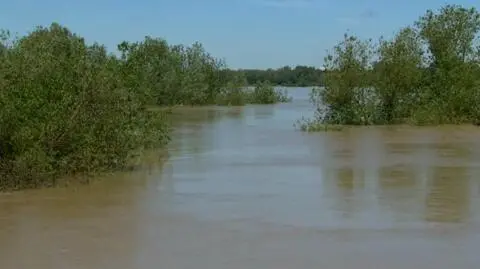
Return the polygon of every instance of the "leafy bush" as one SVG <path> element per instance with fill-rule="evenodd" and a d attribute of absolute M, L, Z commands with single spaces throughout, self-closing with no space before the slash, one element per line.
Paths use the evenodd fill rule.
<path fill-rule="evenodd" d="M 288 96 L 286 91 L 276 90 L 272 84 L 267 81 L 263 81 L 265 82 L 260 82 L 255 85 L 252 91 L 249 92 L 249 98 L 251 103 L 258 104 L 270 104 L 290 102 L 292 100 Z"/>
<path fill-rule="evenodd" d="M 1 188 L 15 188 L 54 184 L 57 177 L 62 174 L 80 172 L 89 172 L 122 167 L 137 149 L 160 146 L 168 141 L 168 128 L 162 121 L 160 115 L 145 111 L 143 101 L 135 92 L 128 88 L 119 75 L 122 65 L 114 56 L 108 55 L 104 47 L 96 44 L 90 46 L 85 44 L 84 40 L 58 24 L 53 24 L 48 28 L 39 27 L 29 35 L 12 41 L 9 46 L 5 40 L 0 63 L 0 168 Z"/>
<path fill-rule="evenodd" d="M 221 105 L 231 105 L 238 106 L 247 104 L 249 101 L 249 97 L 245 89 L 246 81 L 245 77 L 243 73 L 234 73 L 226 70 L 222 74 L 222 78 L 228 83 L 221 90 L 217 97 L 216 104 Z"/>
<path fill-rule="evenodd" d="M 122 61 L 125 67 L 123 71 L 128 87 L 137 89 L 151 105 L 195 105 L 214 104 L 219 94 L 230 82 L 221 76 L 226 68 L 225 64 L 209 55 L 198 42 L 189 47 L 178 45 L 170 46 L 165 40 L 146 37 L 144 41 L 133 43 L 124 42 L 118 46 L 122 54 Z"/>
<path fill-rule="evenodd" d="M 474 8 L 468 9 L 458 5 L 445 5 L 437 12 L 429 10 L 415 22 L 413 26 L 401 29 L 392 40 L 381 40 L 377 46 L 371 40 L 363 41 L 354 36 L 345 35 L 344 40 L 334 47 L 333 52 L 325 58 L 325 89 L 312 91 L 312 102 L 318 108 L 313 119 L 303 123 L 308 125 L 331 124 L 355 125 L 407 123 L 414 124 L 477 123 L 480 118 L 480 49 L 478 36 L 480 29 L 480 13 Z"/>

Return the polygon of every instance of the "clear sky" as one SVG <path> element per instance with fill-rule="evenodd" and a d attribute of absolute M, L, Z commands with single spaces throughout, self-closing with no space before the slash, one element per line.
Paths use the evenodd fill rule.
<path fill-rule="evenodd" d="M 166 38 L 170 43 L 190 44 L 196 41 L 203 43 L 207 50 L 217 57 L 225 58 L 231 68 L 265 68 L 299 64 L 321 66 L 326 49 L 330 48 L 339 40 L 347 29 L 362 37 L 392 36 L 396 30 L 411 23 L 428 9 L 437 9 L 447 2 L 480 8 L 480 1 L 470 0 L 445 1 L 437 0 L 262 0 L 143 0 L 136 1 L 111 0 L 4 0 L 0 9 L 0 27 L 23 35 L 37 25 L 48 25 L 52 22 L 58 22 L 84 37 L 90 42 L 97 41 L 106 45 L 110 50 L 114 50 L 117 44 L 124 40 L 133 41 L 140 40 L 147 35 Z"/>

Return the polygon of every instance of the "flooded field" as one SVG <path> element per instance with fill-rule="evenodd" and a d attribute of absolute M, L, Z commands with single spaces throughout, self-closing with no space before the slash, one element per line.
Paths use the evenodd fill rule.
<path fill-rule="evenodd" d="M 33 190 L 0 195 L 0 269 L 39 268 L 87 268 L 118 269 L 122 268 L 209 269 L 291 269 L 313 268 L 340 269 L 404 268 L 451 269 L 478 268 L 480 259 L 480 128 L 472 126 L 415 127 L 368 127 L 348 129 L 341 132 L 306 134 L 293 129 L 293 121 L 312 114 L 307 89 L 291 89 L 290 94 L 295 98 L 293 103 L 227 108 L 186 108 L 173 114 L 176 130 L 166 160 L 151 161 L 136 172 L 118 174 L 90 185 L 75 188 Z"/>

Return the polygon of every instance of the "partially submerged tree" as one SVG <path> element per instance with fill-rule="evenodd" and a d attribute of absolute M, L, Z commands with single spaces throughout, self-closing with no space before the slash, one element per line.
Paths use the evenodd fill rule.
<path fill-rule="evenodd" d="M 422 44 L 417 32 L 412 28 L 408 27 L 403 29 L 397 34 L 393 40 L 381 40 L 378 52 L 379 59 L 373 71 L 375 77 L 373 85 L 379 101 L 377 114 L 376 123 L 390 123 L 410 117 L 413 109 L 420 105 L 421 95 L 422 69 L 424 61 Z"/>
<path fill-rule="evenodd" d="M 165 125 L 158 121 L 150 113 L 143 109 L 142 101 L 136 93 L 128 90 L 119 74 L 120 64 L 114 56 L 108 55 L 105 48 L 97 44 L 90 46 L 80 37 L 58 24 L 52 24 L 49 28 L 39 27 L 28 35 L 18 40 L 9 50 L 2 63 L 0 72 L 1 90 L 0 101 L 2 108 L 0 115 L 1 136 L 0 177 L 3 181 L 0 187 L 28 187 L 53 183 L 58 176 L 66 173 L 87 172 L 123 167 L 135 151 L 144 147 L 163 145 L 167 140 L 167 130 Z"/>
<path fill-rule="evenodd" d="M 324 76 L 325 86 L 325 90 L 314 89 L 312 98 L 320 100 L 317 114 L 321 121 L 328 123 L 339 124 L 366 124 L 372 115 L 372 111 L 368 109 L 371 97 L 371 91 L 369 91 L 371 84 L 370 74 L 373 52 L 373 48 L 370 41 L 362 41 L 357 37 L 344 34 L 344 40 L 334 47 L 333 52 L 325 58 L 325 72 Z"/>
<path fill-rule="evenodd" d="M 480 120 L 480 47 L 478 36 L 480 29 L 480 13 L 474 8 L 465 8 L 458 5 L 445 5 L 437 12 L 429 10 L 415 22 L 414 27 L 402 28 L 392 40 L 381 40 L 378 50 L 368 41 L 362 41 L 355 37 L 345 35 L 344 40 L 334 47 L 334 52 L 325 59 L 327 69 L 325 73 L 325 89 L 313 90 L 312 101 L 318 107 L 314 121 L 326 124 L 390 124 L 404 122 L 419 124 L 431 124 L 477 122 Z"/>
<path fill-rule="evenodd" d="M 428 47 L 430 70 L 428 86 L 431 101 L 437 106 L 432 108 L 438 116 L 438 122 L 459 122 L 468 121 L 476 112 L 476 104 L 479 100 L 471 97 L 478 96 L 478 45 L 477 40 L 480 29 L 480 13 L 474 8 L 465 8 L 459 5 L 445 5 L 436 13 L 429 9 L 415 24 L 419 31 L 420 35 L 425 41 Z"/>

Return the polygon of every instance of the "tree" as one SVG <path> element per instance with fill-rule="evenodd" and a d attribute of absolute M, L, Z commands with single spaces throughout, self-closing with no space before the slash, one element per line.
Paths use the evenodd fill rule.
<path fill-rule="evenodd" d="M 477 64 L 473 63 L 478 59 L 478 48 L 474 43 L 480 29 L 480 13 L 474 8 L 465 8 L 459 5 L 445 5 L 436 13 L 429 9 L 415 24 L 419 31 L 420 35 L 425 41 L 428 48 L 430 68 L 429 81 L 430 101 L 437 103 L 435 109 L 444 115 L 438 120 L 443 122 L 448 121 L 452 121 L 454 117 L 459 121 L 463 121 L 477 113 L 476 104 L 480 100 L 473 98 L 478 96 L 478 89 L 477 85 L 478 75 L 478 68 L 474 68 Z"/>
<path fill-rule="evenodd" d="M 373 115 L 373 111 L 370 106 L 372 105 L 372 99 L 370 72 L 372 68 L 372 59 L 374 51 L 370 40 L 363 41 L 356 37 L 345 33 L 344 40 L 335 46 L 332 53 L 325 57 L 325 90 L 314 90 L 312 98 L 322 100 L 317 103 L 319 116 L 323 122 L 338 124 L 365 124 L 372 120 Z"/>
<path fill-rule="evenodd" d="M 375 91 L 379 99 L 379 112 L 377 122 L 391 123 L 400 118 L 404 119 L 410 116 L 412 111 L 418 103 L 418 98 L 420 95 L 421 79 L 422 81 L 423 50 L 420 38 L 414 28 L 409 27 L 401 29 L 392 41 L 382 39 L 378 52 L 379 59 L 374 68 L 375 80 Z"/>

